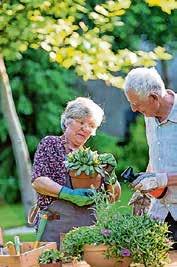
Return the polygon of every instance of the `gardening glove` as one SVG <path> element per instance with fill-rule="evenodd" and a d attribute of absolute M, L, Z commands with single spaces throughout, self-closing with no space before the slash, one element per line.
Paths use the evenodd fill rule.
<path fill-rule="evenodd" d="M 149 196 L 146 194 L 142 194 L 141 192 L 137 191 L 135 192 L 134 192 L 130 200 L 129 201 L 128 205 L 132 205 L 133 209 L 133 215 L 137 215 L 140 216 L 146 213 L 147 213 L 148 210 L 150 205 L 151 200 L 150 196 Z"/>
<path fill-rule="evenodd" d="M 144 193 L 150 192 L 151 191 L 157 188 L 163 187 L 167 187 L 168 177 L 166 173 L 152 173 L 144 172 L 146 173 L 141 173 L 131 184 L 135 189 L 140 191 Z"/>
<path fill-rule="evenodd" d="M 77 189 L 73 189 L 63 186 L 58 195 L 59 199 L 61 199 L 69 201 L 78 206 L 83 206 L 92 204 L 94 201 L 92 197 L 94 194 L 94 190 L 92 189 L 87 189 L 81 188 Z"/>

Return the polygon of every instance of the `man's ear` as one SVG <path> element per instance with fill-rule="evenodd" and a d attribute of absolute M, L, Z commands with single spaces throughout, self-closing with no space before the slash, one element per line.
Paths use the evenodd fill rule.
<path fill-rule="evenodd" d="M 151 93 L 149 96 L 150 103 L 154 103 L 155 101 L 159 101 L 159 95 L 155 93 Z"/>

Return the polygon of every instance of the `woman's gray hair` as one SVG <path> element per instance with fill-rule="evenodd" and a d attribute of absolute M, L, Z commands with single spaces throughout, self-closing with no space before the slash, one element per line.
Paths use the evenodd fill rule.
<path fill-rule="evenodd" d="M 156 93 L 161 96 L 164 96 L 166 92 L 165 86 L 163 81 L 158 73 L 155 68 L 151 68 L 139 67 L 141 68 L 136 68 L 130 71 L 126 77 L 125 80 L 125 86 L 124 84 L 125 93 L 126 93 L 130 90 L 131 90 L 135 91 L 138 95 L 143 96 L 147 96 L 152 93 Z"/>
<path fill-rule="evenodd" d="M 97 128 L 98 127 L 100 126 L 102 122 L 104 117 L 104 113 L 103 109 L 92 100 L 86 97 L 77 97 L 75 100 L 69 101 L 65 109 L 65 110 L 61 116 L 61 127 L 63 131 L 65 130 L 67 125 L 71 119 L 79 119 L 84 118 L 90 116 L 94 119 Z"/>

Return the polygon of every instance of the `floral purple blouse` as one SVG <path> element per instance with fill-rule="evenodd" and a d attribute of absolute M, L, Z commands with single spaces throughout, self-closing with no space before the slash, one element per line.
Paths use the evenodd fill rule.
<path fill-rule="evenodd" d="M 61 185 L 66 185 L 66 180 L 68 176 L 68 172 L 65 166 L 66 153 L 65 148 L 65 143 L 66 143 L 64 135 L 60 136 L 47 136 L 41 140 L 41 141 L 38 146 L 37 150 L 35 154 L 33 166 L 32 171 L 32 181 L 33 183 L 35 179 L 40 176 L 46 176 Z M 46 210 L 49 205 L 56 198 L 40 194 L 38 194 L 38 206 L 39 206 L 41 210 Z"/>

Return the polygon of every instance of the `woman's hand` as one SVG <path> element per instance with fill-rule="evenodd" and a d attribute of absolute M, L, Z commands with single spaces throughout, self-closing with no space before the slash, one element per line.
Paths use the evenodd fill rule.
<path fill-rule="evenodd" d="M 83 206 L 92 204 L 94 201 L 92 197 L 94 194 L 94 190 L 92 189 L 87 189 L 81 188 L 77 189 L 73 189 L 63 186 L 59 193 L 58 198 L 61 199 L 69 201 L 78 206 Z"/>

